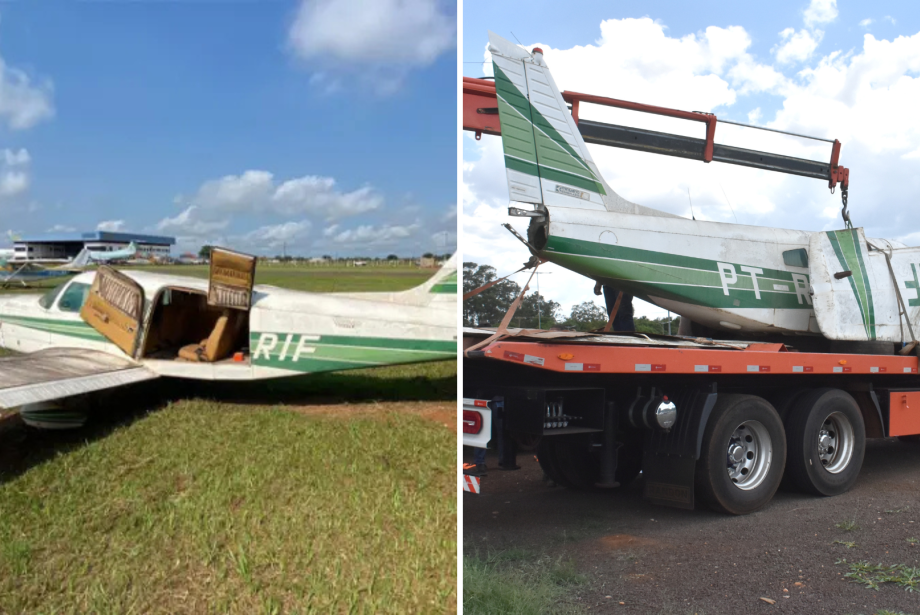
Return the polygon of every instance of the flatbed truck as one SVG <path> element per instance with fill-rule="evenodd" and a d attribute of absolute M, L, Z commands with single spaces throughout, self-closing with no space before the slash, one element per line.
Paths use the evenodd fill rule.
<path fill-rule="evenodd" d="M 643 496 L 654 503 L 692 509 L 698 502 L 723 513 L 748 514 L 767 506 L 780 485 L 821 496 L 833 496 L 849 491 L 859 476 L 867 438 L 899 437 L 911 441 L 920 441 L 920 379 L 917 356 L 799 352 L 790 344 L 715 340 L 689 337 L 517 330 L 477 348 L 494 330 L 465 329 L 463 433 L 464 445 L 497 447 L 501 469 L 515 469 L 517 441 L 537 441 L 536 454 L 543 471 L 557 484 L 575 490 L 603 490 L 622 486 L 643 475 Z M 488 480 L 465 470 L 464 490 L 488 490 Z"/>

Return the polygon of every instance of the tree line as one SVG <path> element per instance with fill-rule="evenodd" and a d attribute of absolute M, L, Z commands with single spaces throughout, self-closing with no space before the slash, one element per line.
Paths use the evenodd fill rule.
<path fill-rule="evenodd" d="M 567 316 L 559 303 L 545 298 L 534 291 L 524 296 L 510 323 L 511 327 L 548 329 L 558 327 L 580 331 L 589 331 L 603 327 L 607 321 L 607 314 L 601 298 L 601 306 L 591 300 L 575 305 Z M 502 280 L 490 288 L 463 302 L 463 326 L 478 327 L 497 327 L 520 292 L 522 287 L 510 280 Z M 494 267 L 470 262 L 463 262 L 463 280 L 464 294 L 499 279 Z M 637 331 L 650 334 L 668 334 L 668 317 L 650 319 L 644 316 L 633 318 Z M 671 321 L 671 333 L 676 336 L 680 318 L 675 316 Z M 593 295 L 591 280 L 585 279 L 586 295 Z"/>

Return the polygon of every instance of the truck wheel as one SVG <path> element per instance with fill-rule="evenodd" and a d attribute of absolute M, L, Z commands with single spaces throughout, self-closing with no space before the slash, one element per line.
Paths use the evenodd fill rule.
<path fill-rule="evenodd" d="M 857 479 L 863 460 L 865 448 L 865 428 L 863 418 L 856 401 L 846 392 L 838 389 L 824 388 L 813 391 L 799 399 L 786 418 L 786 431 L 789 449 L 786 467 L 787 478 L 798 490 L 825 496 L 839 495 L 849 490 Z"/>
<path fill-rule="evenodd" d="M 586 491 L 595 491 L 601 476 L 601 458 L 592 452 L 590 435 L 579 436 L 555 436 L 542 438 L 538 446 L 537 457 L 543 471 L 556 483 L 570 489 Z M 619 449 L 616 479 L 623 487 L 636 478 L 641 468 L 642 452 L 642 441 L 638 440 L 632 443 L 627 442 Z"/>
<path fill-rule="evenodd" d="M 600 460 L 591 454 L 591 438 L 586 434 L 573 436 L 555 436 L 545 439 L 554 440 L 555 453 L 553 461 L 562 480 L 556 482 L 569 488 L 581 491 L 593 491 L 601 476 Z"/>
<path fill-rule="evenodd" d="M 644 445 L 644 434 L 641 432 L 630 431 L 620 433 L 618 436 L 623 442 L 618 451 L 618 460 L 616 474 L 616 479 L 623 488 L 631 483 L 639 475 L 642 465 Z"/>
<path fill-rule="evenodd" d="M 513 438 L 517 446 L 518 451 L 525 452 L 531 452 L 536 450 L 542 436 L 541 434 L 523 434 L 513 434 Z"/>
<path fill-rule="evenodd" d="M 696 466 L 695 481 L 696 492 L 702 501 L 715 511 L 739 515 L 753 512 L 765 506 L 774 495 L 782 478 L 786 455 L 786 441 L 782 423 L 775 409 L 765 399 L 749 395 L 727 394 L 719 396 L 705 429 L 701 456 Z"/>
<path fill-rule="evenodd" d="M 544 473 L 554 482 L 558 485 L 568 488 L 575 488 L 568 484 L 568 482 L 561 473 L 556 462 L 556 452 L 555 441 L 558 437 L 550 437 L 548 438 L 542 438 L 537 445 L 536 454 L 538 462 Z"/>

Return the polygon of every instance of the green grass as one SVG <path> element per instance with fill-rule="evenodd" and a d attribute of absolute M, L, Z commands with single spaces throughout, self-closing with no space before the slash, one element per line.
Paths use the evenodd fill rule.
<path fill-rule="evenodd" d="M 92 428 L 78 432 L 56 433 L 16 429 L 0 434 L 0 612 L 443 612 L 456 610 L 456 559 L 455 436 L 445 428 L 405 412 L 349 413 L 343 416 L 299 414 L 297 403 L 348 401 L 375 411 L 388 401 L 409 398 L 453 399 L 455 362 L 359 371 L 296 381 L 276 390 L 214 387 L 209 397 L 163 403 L 162 397 L 181 397 L 183 393 L 147 383 L 133 392 L 114 394 Z M 259 397 L 286 401 L 262 406 Z"/>
<path fill-rule="evenodd" d="M 272 285 L 298 290 L 317 292 L 374 292 L 407 290 L 419 285 L 429 278 L 437 270 L 412 267 L 344 267 L 264 265 L 260 264 L 257 268 L 256 283 Z M 122 267 L 118 269 L 146 271 L 206 279 L 209 271 L 208 265 L 169 265 L 165 266 Z M 28 288 L 14 286 L 4 289 L 0 289 L 0 293 L 42 293 L 62 282 L 58 281 L 37 283 Z"/>
<path fill-rule="evenodd" d="M 860 529 L 860 527 L 854 519 L 852 520 L 844 521 L 835 524 L 835 527 L 844 531 L 856 531 Z"/>
<path fill-rule="evenodd" d="M 843 541 L 839 540 L 835 540 L 833 544 L 839 544 L 844 546 L 848 549 L 854 548 L 857 546 L 855 542 Z"/>
<path fill-rule="evenodd" d="M 563 613 L 581 613 L 585 611 L 570 601 L 572 589 L 586 583 L 586 578 L 577 572 L 572 562 L 545 556 L 531 555 L 517 549 L 512 551 L 493 553 L 483 557 L 476 555 L 464 555 L 463 564 L 464 594 L 463 601 L 463 611 L 465 615 L 490 615 L 495 614 L 524 615 L 535 615 Z"/>
<path fill-rule="evenodd" d="M 311 375 L 254 383 L 210 383 L 164 380 L 116 390 L 97 403 L 91 424 L 74 432 L 42 432 L 18 426 L 0 432 L 0 612 L 239 613 L 345 612 L 368 613 L 456 612 L 456 435 L 413 411 L 436 404 L 450 408 L 456 399 L 456 361 Z M 410 288 L 424 281 L 432 272 L 413 270 L 263 267 L 257 282 L 313 291 L 384 291 Z M 169 273 L 207 277 L 206 267 L 169 267 Z"/>
<path fill-rule="evenodd" d="M 871 589 L 878 590 L 883 583 L 892 583 L 910 592 L 920 591 L 920 568 L 912 567 L 902 564 L 887 565 L 870 563 L 864 561 L 849 563 L 844 559 L 835 563 L 845 565 L 850 571 L 843 575 L 853 582 L 861 584 Z"/>
<path fill-rule="evenodd" d="M 259 264 L 257 268 L 256 283 L 272 285 L 298 290 L 317 292 L 362 292 L 407 290 L 422 283 L 437 270 L 408 267 L 344 267 L 265 265 Z M 149 271 L 202 278 L 208 278 L 208 266 L 173 266 L 147 266 L 137 270 Z"/>

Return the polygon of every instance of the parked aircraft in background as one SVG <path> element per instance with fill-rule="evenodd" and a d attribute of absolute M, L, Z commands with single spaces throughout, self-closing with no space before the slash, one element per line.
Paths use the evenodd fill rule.
<path fill-rule="evenodd" d="M 37 264 L 12 262 L 0 258 L 0 288 L 6 288 L 13 285 L 19 285 L 26 287 L 32 283 L 58 279 L 73 275 L 79 271 L 68 266 L 58 267 L 49 269 Z"/>

